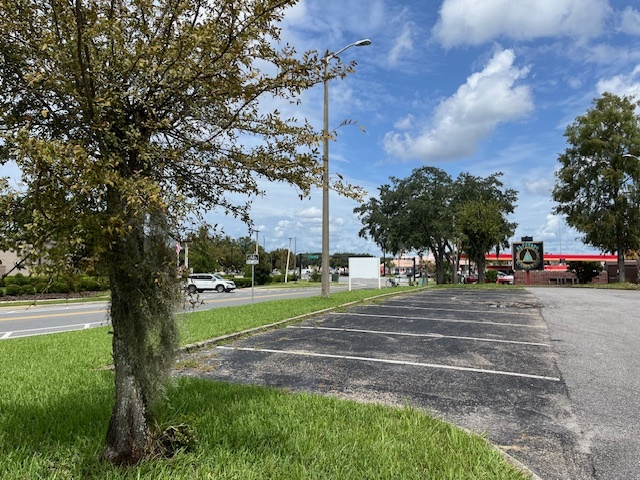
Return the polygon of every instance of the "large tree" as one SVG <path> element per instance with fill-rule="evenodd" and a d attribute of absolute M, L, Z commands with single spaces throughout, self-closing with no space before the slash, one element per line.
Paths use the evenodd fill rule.
<path fill-rule="evenodd" d="M 517 199 L 517 191 L 510 188 L 505 189 L 501 179 L 502 173 L 498 172 L 485 177 L 478 177 L 465 173 L 461 173 L 454 182 L 452 206 L 455 222 L 455 231 L 462 236 L 462 248 L 478 267 L 478 282 L 484 282 L 485 260 L 485 255 L 494 248 L 498 251 L 509 247 L 509 238 L 513 236 L 517 224 L 509 221 L 509 215 L 514 212 Z"/>
<path fill-rule="evenodd" d="M 594 106 L 568 126 L 565 133 L 568 145 L 564 152 L 558 157 L 561 167 L 556 173 L 556 182 L 553 192 L 553 198 L 558 204 L 554 213 L 566 215 L 567 223 L 583 234 L 583 241 L 606 252 L 618 254 L 618 281 L 625 281 L 624 256 L 626 252 L 640 248 L 640 200 L 639 196 L 640 174 L 640 135 L 639 118 L 636 112 L 640 105 L 633 97 L 621 97 L 605 92 L 600 98 L 594 100 Z"/>
<path fill-rule="evenodd" d="M 295 105 L 302 91 L 323 80 L 323 62 L 316 52 L 297 54 L 293 47 L 280 44 L 278 21 L 297 0 L 0 0 L 0 162 L 15 161 L 22 170 L 22 190 L 10 192 L 8 183 L 0 181 L 0 237 L 4 244 L 43 259 L 40 264 L 53 270 L 78 268 L 90 261 L 107 271 L 112 286 L 111 313 L 115 375 L 115 401 L 102 458 L 113 463 L 135 463 L 151 451 L 150 411 L 165 372 L 170 368 L 177 341 L 173 310 L 178 294 L 174 244 L 179 224 L 190 211 L 218 208 L 249 221 L 248 204 L 235 204 L 233 194 L 260 195 L 258 179 L 293 183 L 305 195 L 322 174 L 314 152 L 320 136 L 307 122 L 284 117 L 271 99 Z M 353 68 L 336 62 L 327 74 L 331 77 L 345 75 Z"/>

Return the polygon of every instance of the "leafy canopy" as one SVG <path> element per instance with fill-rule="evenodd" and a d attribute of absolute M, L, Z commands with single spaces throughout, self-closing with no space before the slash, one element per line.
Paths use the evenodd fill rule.
<path fill-rule="evenodd" d="M 640 130 L 637 110 L 640 105 L 633 97 L 620 97 L 606 92 L 602 97 L 594 100 L 594 106 L 568 126 L 565 132 L 568 146 L 558 158 L 561 167 L 556 173 L 556 181 L 553 192 L 553 198 L 558 203 L 554 213 L 565 215 L 568 224 L 584 234 L 583 241 L 606 252 L 617 252 L 620 260 L 627 250 L 639 249 L 640 245 L 640 232 L 637 227 L 640 223 L 640 160 L 635 156 L 640 155 Z"/>

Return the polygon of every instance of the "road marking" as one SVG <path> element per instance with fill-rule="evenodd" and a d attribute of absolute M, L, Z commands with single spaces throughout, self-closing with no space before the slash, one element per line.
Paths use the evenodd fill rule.
<path fill-rule="evenodd" d="M 47 318 L 58 317 L 62 317 L 93 314 L 98 313 L 108 313 L 105 309 L 100 310 L 89 311 L 77 312 L 71 312 L 56 314 L 45 314 L 25 316 L 5 318 L 1 318 L 0 321 L 1 322 L 32 319 Z"/>
<path fill-rule="evenodd" d="M 297 326 L 291 325 L 286 328 L 301 329 L 339 331 L 358 333 L 363 333 L 381 335 L 403 336 L 437 338 L 467 340 L 483 342 L 498 343 L 512 344 L 534 346 L 550 347 L 550 345 L 542 343 L 493 339 L 478 337 L 456 336 L 433 333 L 412 333 L 370 330 L 346 328 L 303 326 Z"/>
<path fill-rule="evenodd" d="M 48 330 L 57 330 L 67 328 L 84 329 L 93 327 L 106 326 L 109 325 L 104 322 L 95 322 L 91 323 L 72 324 L 68 325 L 54 326 L 35 328 L 31 329 L 17 330 L 9 332 L 5 332 L 3 336 L 0 339 L 5 339 L 14 334 L 21 334 L 27 332 L 40 332 Z M 17 338 L 28 336 L 36 335 L 39 333 L 28 333 L 24 335 L 20 335 L 20 337 L 12 337 Z M 48 332 L 44 332 L 41 334 L 52 333 L 60 333 L 56 331 L 50 331 Z"/>
<path fill-rule="evenodd" d="M 359 313 L 337 312 L 333 312 L 332 315 L 347 315 L 352 316 L 373 317 L 378 318 L 382 317 L 386 319 L 392 318 L 434 321 L 450 323 L 462 323 L 469 324 L 488 325 L 503 326 L 516 327 L 540 329 L 546 327 L 543 325 L 538 325 L 518 324 L 498 322 L 484 321 L 449 319 L 444 319 L 423 317 L 407 316 L 383 315 L 367 314 Z"/>
<path fill-rule="evenodd" d="M 506 313 L 512 315 L 534 316 L 538 316 L 538 312 L 520 312 L 504 311 L 496 306 L 491 309 L 493 310 L 481 310 L 459 309 L 442 308 L 428 307 L 421 307 L 409 305 L 408 306 L 398 305 L 382 305 L 375 305 L 378 307 L 400 309 L 425 310 L 431 310 L 464 313 Z"/>
<path fill-rule="evenodd" d="M 387 359 L 381 359 L 365 357 L 330 354 L 326 354 L 311 352 L 281 350 L 243 347 L 221 346 L 216 346 L 217 349 L 260 352 L 303 356 L 340 359 L 402 365 L 414 366 L 437 369 L 454 370 L 459 371 L 516 377 L 523 378 L 536 379 L 548 381 L 559 382 L 560 378 L 554 377 L 514 372 L 466 367 L 462 367 L 447 365 L 416 362 Z"/>

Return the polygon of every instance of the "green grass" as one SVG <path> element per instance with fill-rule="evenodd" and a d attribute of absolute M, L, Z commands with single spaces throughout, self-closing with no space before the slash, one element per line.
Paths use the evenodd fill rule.
<path fill-rule="evenodd" d="M 159 426 L 188 424 L 197 437 L 193 451 L 179 453 L 172 459 L 155 459 L 127 469 L 100 463 L 98 459 L 103 445 L 113 399 L 113 372 L 105 368 L 110 362 L 110 336 L 106 328 L 0 341 L 0 478 L 5 479 L 327 479 L 419 478 L 450 479 L 526 479 L 481 438 L 467 433 L 409 407 L 398 409 L 253 386 L 245 386 L 185 378 L 173 380 L 156 412 Z M 192 314 L 181 319 L 186 343 L 276 321 L 291 316 L 364 298 L 379 293 L 357 291 L 332 294 L 329 299 L 313 298 L 273 302 Z"/>

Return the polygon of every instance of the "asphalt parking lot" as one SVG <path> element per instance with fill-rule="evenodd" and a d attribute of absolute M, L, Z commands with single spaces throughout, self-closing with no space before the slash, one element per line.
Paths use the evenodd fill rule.
<path fill-rule="evenodd" d="M 553 342 L 541 313 L 539 300 L 528 291 L 505 288 L 496 290 L 437 289 L 391 298 L 382 304 L 359 305 L 344 312 L 327 313 L 287 327 L 252 336 L 227 345 L 210 348 L 193 354 L 212 368 L 185 370 L 181 374 L 234 382 L 253 383 L 393 405 L 410 404 L 475 432 L 484 433 L 494 443 L 543 478 L 593 478 L 588 453 L 583 449 L 582 433 L 572 410 L 566 386 L 557 365 Z"/>

